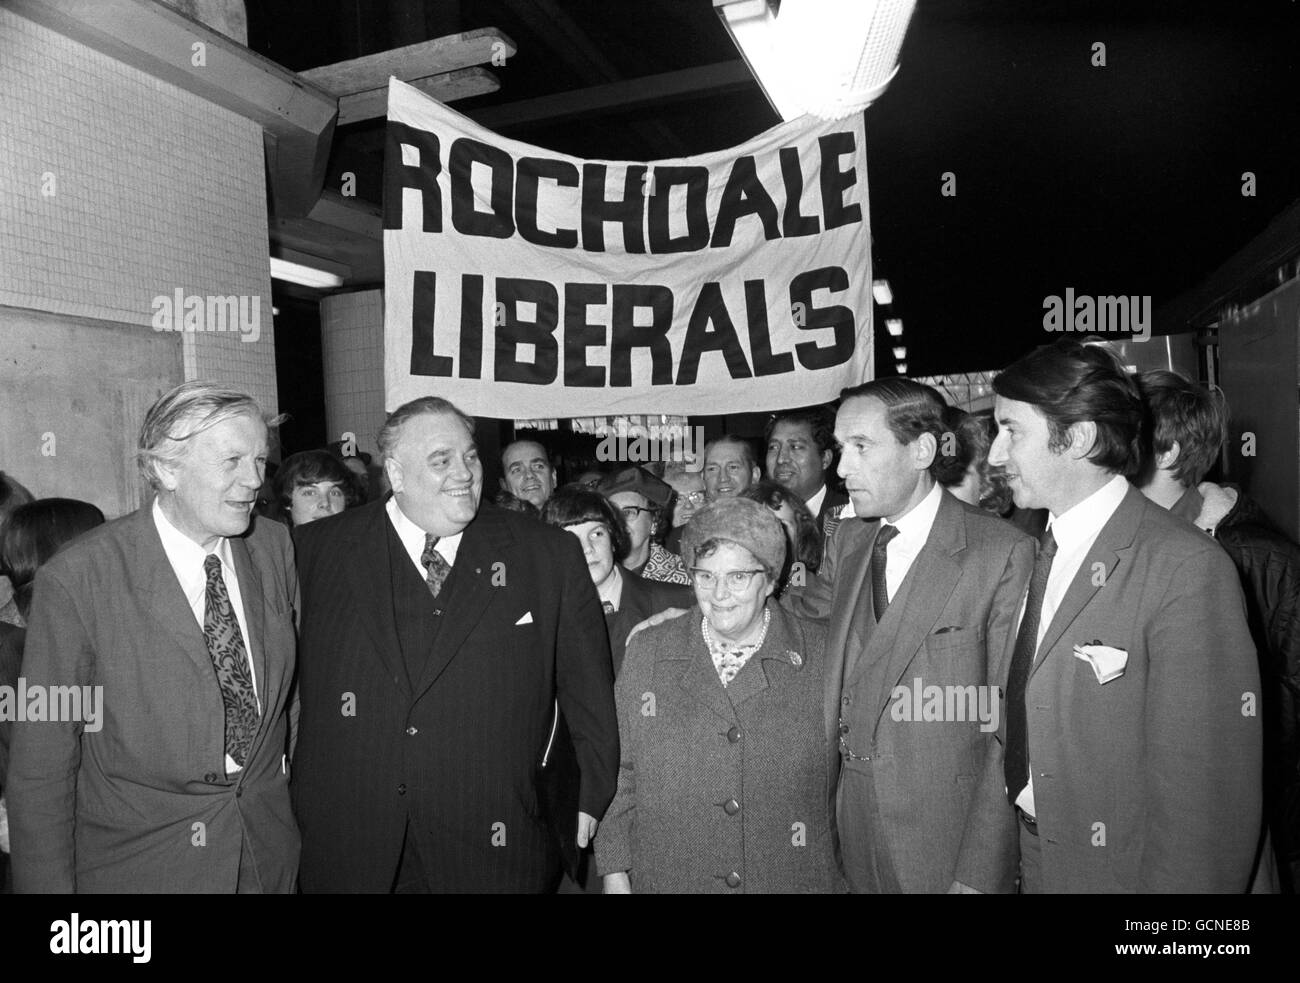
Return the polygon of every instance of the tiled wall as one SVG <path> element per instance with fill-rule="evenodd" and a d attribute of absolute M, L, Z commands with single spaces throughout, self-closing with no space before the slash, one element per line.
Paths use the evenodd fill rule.
<path fill-rule="evenodd" d="M 245 387 L 272 411 L 276 405 L 262 133 L 254 123 L 0 8 L 0 275 L 0 305 L 123 324 L 152 334 L 156 297 L 220 295 L 246 298 L 247 312 L 257 298 L 260 331 L 241 336 L 240 331 L 188 333 L 184 340 L 186 377 L 213 377 Z"/>
<path fill-rule="evenodd" d="M 346 431 L 354 434 L 359 448 L 374 454 L 377 450 L 375 436 L 385 420 L 383 365 L 383 298 L 380 289 L 328 296 L 320 304 L 327 426 L 331 440 L 339 440 Z"/>
<path fill-rule="evenodd" d="M 0 8 L 0 390 L 21 399 L 22 417 L 7 414 L 0 429 L 0 469 L 40 468 L 30 484 L 37 493 L 73 495 L 83 488 L 110 513 L 131 508 L 139 498 L 130 464 L 144 395 L 189 378 L 210 377 L 246 388 L 269 412 L 277 409 L 262 132 L 256 124 Z M 177 288 L 184 297 L 235 296 L 250 315 L 257 301 L 258 331 L 155 332 L 155 297 L 174 299 Z M 95 452 L 78 453 L 76 439 L 98 408 L 101 423 L 93 428 Z M 57 456 L 32 458 L 45 432 L 61 434 Z M 47 347 L 55 343 L 69 350 L 55 360 Z"/>

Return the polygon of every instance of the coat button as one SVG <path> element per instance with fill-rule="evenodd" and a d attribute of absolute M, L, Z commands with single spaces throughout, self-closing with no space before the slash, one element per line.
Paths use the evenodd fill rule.
<path fill-rule="evenodd" d="M 847 735 L 850 731 L 850 727 L 846 724 L 841 722 L 839 725 L 839 732 L 841 736 Z"/>
<path fill-rule="evenodd" d="M 236 788 L 236 792 L 235 793 L 237 798 L 241 797 L 243 789 L 242 786 Z"/>
<path fill-rule="evenodd" d="M 741 811 L 741 806 L 735 798 L 731 798 L 723 804 L 723 808 L 727 815 L 733 816 Z"/>
<path fill-rule="evenodd" d="M 726 876 L 725 882 L 728 887 L 735 888 L 741 886 L 742 880 L 738 872 L 733 871 Z"/>
<path fill-rule="evenodd" d="M 408 726 L 405 732 L 408 736 L 415 736 L 418 732 L 418 728 L 414 726 Z"/>
<path fill-rule="evenodd" d="M 740 741 L 741 736 L 741 732 L 739 728 L 734 726 L 727 732 L 726 736 L 729 742 L 734 744 Z"/>
<path fill-rule="evenodd" d="M 205 774 L 203 779 L 205 783 L 210 783 L 208 784 L 216 783 L 219 779 L 219 777 L 216 773 L 210 772 Z"/>
<path fill-rule="evenodd" d="M 407 788 L 404 782 L 397 785 L 397 791 L 399 795 L 405 795 Z"/>

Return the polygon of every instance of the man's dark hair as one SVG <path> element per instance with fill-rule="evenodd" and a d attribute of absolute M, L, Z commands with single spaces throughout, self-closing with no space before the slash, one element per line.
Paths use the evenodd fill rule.
<path fill-rule="evenodd" d="M 1138 375 L 1138 385 L 1150 413 L 1152 447 L 1156 455 L 1170 451 L 1174 442 L 1179 444 L 1179 453 L 1173 468 L 1173 477 L 1186 488 L 1199 484 L 1217 461 L 1221 448 L 1227 437 L 1228 411 L 1223 393 L 1192 381 L 1177 373 L 1164 370 L 1152 370 Z"/>
<path fill-rule="evenodd" d="M 835 449 L 834 434 L 835 413 L 830 407 L 822 405 L 804 408 L 783 410 L 773 414 L 765 426 L 763 438 L 764 448 L 768 444 L 776 427 L 780 423 L 804 424 L 808 426 L 819 453 Z"/>
<path fill-rule="evenodd" d="M 324 482 L 337 482 L 344 495 L 345 508 L 352 508 L 364 502 L 364 496 L 355 475 L 334 455 L 327 450 L 309 450 L 295 453 L 282 462 L 273 482 L 273 486 L 278 512 L 286 521 L 290 521 L 292 506 L 292 494 L 298 487 Z"/>
<path fill-rule="evenodd" d="M 610 533 L 613 556 L 616 563 L 620 563 L 628 556 L 631 547 L 630 536 L 620 510 L 602 494 L 582 485 L 572 483 L 559 487 L 546 502 L 541 511 L 541 520 L 550 525 L 563 528 L 588 522 L 596 522 L 604 524 Z"/>
<path fill-rule="evenodd" d="M 944 412 L 946 404 L 942 396 L 932 387 L 901 376 L 871 381 L 845 390 L 841 394 L 841 407 L 848 399 L 863 397 L 875 398 L 886 406 L 886 426 L 900 443 L 908 445 L 927 432 L 934 437 L 937 449 L 928 470 L 934 480 L 944 484 L 961 465 L 952 458 L 944 458 L 940 452 L 945 431 Z"/>
<path fill-rule="evenodd" d="M 1087 458 L 1101 469 L 1128 477 L 1141 467 L 1145 412 L 1137 383 L 1125 370 L 1118 358 L 1100 342 L 1063 338 L 1052 344 L 1039 347 L 993 378 L 993 389 L 1001 397 L 1033 405 L 1045 416 L 1049 431 L 1048 450 L 1059 453 L 1069 445 L 1068 429 L 1072 424 L 1092 421 L 1096 427 L 1096 440 Z"/>
<path fill-rule="evenodd" d="M 753 447 L 749 440 L 731 433 L 727 433 L 708 441 L 705 445 L 701 460 L 706 460 L 711 449 L 716 446 L 724 444 L 731 444 L 742 447 L 746 463 L 751 469 L 758 466 Z"/>

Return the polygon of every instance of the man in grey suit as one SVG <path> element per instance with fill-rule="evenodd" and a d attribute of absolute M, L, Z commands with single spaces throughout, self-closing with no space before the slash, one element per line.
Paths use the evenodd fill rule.
<path fill-rule="evenodd" d="M 830 619 L 826 667 L 826 734 L 841 759 L 835 813 L 841 865 L 851 891 L 869 893 L 969 891 L 1008 892 L 1014 889 L 1016 817 L 1003 796 L 980 789 L 994 739 L 1005 667 L 1001 659 L 1033 561 L 1033 541 L 997 517 L 962 503 L 940 486 L 941 471 L 952 462 L 937 455 L 943 435 L 943 401 L 933 389 L 907 379 L 875 380 L 844 393 L 835 426 L 842 475 L 857 515 L 881 521 L 845 521 L 831 540 L 823 573 L 797 604 L 805 613 Z"/>
<path fill-rule="evenodd" d="M 192 381 L 162 396 L 147 413 L 138 444 L 140 468 L 156 494 L 149 505 L 86 535 L 46 564 L 37 576 L 22 673 L 27 692 L 84 694 L 63 704 L 81 713 L 48 713 L 15 725 L 8 786 L 15 889 L 20 892 L 139 893 L 282 893 L 294 890 L 301 841 L 290 806 L 286 770 L 288 700 L 294 668 L 293 611 L 297 587 L 288 532 L 274 521 L 249 525 L 267 456 L 267 423 L 251 396 L 217 385 Z"/>
<path fill-rule="evenodd" d="M 989 453 L 990 464 L 1004 467 L 1018 508 L 1047 508 L 1050 514 L 1008 659 L 1007 706 L 985 795 L 1003 791 L 1020 816 L 1021 890 L 1025 893 L 1243 893 L 1250 879 L 1261 822 L 1261 736 L 1259 672 L 1238 577 L 1230 559 L 1214 540 L 1148 500 L 1124 479 L 1139 467 L 1144 412 L 1137 384 L 1104 346 L 1067 338 L 1031 352 L 996 377 L 998 435 Z"/>

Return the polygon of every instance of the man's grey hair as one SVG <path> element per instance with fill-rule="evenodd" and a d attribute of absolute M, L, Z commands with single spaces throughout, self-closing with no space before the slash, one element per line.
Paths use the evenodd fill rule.
<path fill-rule="evenodd" d="M 400 432 L 405 423 L 414 417 L 426 414 L 450 414 L 460 419 L 472 436 L 475 431 L 475 419 L 463 412 L 448 400 L 433 396 L 427 396 L 412 400 L 400 406 L 389 415 L 377 436 L 377 441 L 382 463 L 391 457 L 400 437 Z"/>
<path fill-rule="evenodd" d="M 270 430 L 288 418 L 283 414 L 271 417 L 264 413 L 254 398 L 245 392 L 214 382 L 197 380 L 181 384 L 161 396 L 147 411 L 138 440 L 136 460 L 143 479 L 156 491 L 162 486 L 160 467 L 177 465 L 188 452 L 193 437 L 224 421 L 237 416 L 249 416 L 262 421 Z"/>

